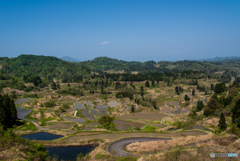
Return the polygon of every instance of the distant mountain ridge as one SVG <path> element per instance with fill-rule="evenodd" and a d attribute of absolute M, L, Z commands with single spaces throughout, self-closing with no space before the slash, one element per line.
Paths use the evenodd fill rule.
<path fill-rule="evenodd" d="M 165 61 L 161 61 L 157 62 L 153 61 L 140 62 L 136 61 L 127 61 L 115 59 L 107 57 L 98 57 L 92 60 L 73 63 L 55 57 L 49 56 L 21 55 L 15 58 L 0 57 L 0 67 L 1 65 L 0 73 L 7 74 L 11 74 L 19 77 L 28 74 L 37 74 L 40 76 L 46 76 L 60 78 L 63 80 L 76 79 L 74 78 L 80 77 L 91 74 L 92 72 L 101 74 L 110 73 L 139 73 L 158 72 L 162 72 L 166 73 L 171 72 L 196 71 L 200 71 L 213 72 L 229 70 L 235 70 L 239 71 L 240 67 L 240 58 L 236 57 L 227 57 L 227 59 L 219 58 L 215 58 L 216 61 L 199 61 L 188 60 L 172 62 Z"/>
<path fill-rule="evenodd" d="M 228 57 L 216 57 L 214 58 L 200 59 L 196 61 L 203 61 L 216 62 L 220 61 L 233 60 L 240 59 L 240 57 L 235 56 L 232 56 Z"/>
<path fill-rule="evenodd" d="M 85 61 L 81 61 L 77 59 L 67 56 L 66 56 L 59 58 L 65 61 L 72 62 L 83 62 L 81 63 L 92 62 L 102 64 L 107 63 L 105 62 L 110 62 L 117 63 L 122 62 L 119 64 L 126 63 L 140 63 L 142 62 L 134 61 L 129 61 L 116 59 L 104 56 L 97 57 L 92 60 Z M 200 59 L 186 60 L 189 61 L 197 61 L 204 62 L 202 61 L 213 62 L 226 61 L 240 59 L 240 57 L 236 56 L 231 56 L 227 57 L 218 57 L 212 58 Z M 161 61 L 164 62 L 179 62 L 180 60 L 176 61 Z M 145 61 L 148 62 L 150 61 Z"/>
<path fill-rule="evenodd" d="M 78 60 L 68 56 L 63 56 L 65 57 L 59 58 L 65 61 L 72 62 L 81 62 Z"/>

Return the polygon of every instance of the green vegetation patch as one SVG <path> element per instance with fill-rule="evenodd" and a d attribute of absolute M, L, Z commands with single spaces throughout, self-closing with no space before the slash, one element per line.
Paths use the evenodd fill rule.
<path fill-rule="evenodd" d="M 25 121 L 23 125 L 16 129 L 19 129 L 17 130 L 28 131 L 28 130 L 35 131 L 39 129 L 31 122 Z"/>

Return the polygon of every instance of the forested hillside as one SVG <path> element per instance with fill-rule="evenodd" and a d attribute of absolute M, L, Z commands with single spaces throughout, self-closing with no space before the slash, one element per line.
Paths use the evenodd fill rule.
<path fill-rule="evenodd" d="M 205 62 L 197 61 L 186 61 L 188 60 L 182 61 L 173 62 L 163 61 L 156 62 L 152 61 L 148 61 L 144 62 L 143 63 L 134 61 L 130 62 L 125 61 L 121 60 L 113 59 L 106 57 L 98 57 L 91 61 L 82 62 L 84 66 L 88 67 L 89 68 L 93 71 L 100 73 L 106 72 L 110 70 L 119 71 L 124 70 L 124 72 L 128 72 L 137 71 L 141 73 L 154 72 L 177 72 L 175 73 L 191 70 L 204 72 L 208 74 L 211 74 L 215 72 L 222 71 L 226 71 L 231 74 L 234 75 L 239 71 L 240 65 L 240 59 L 227 60 L 218 62 L 213 62 L 203 61 Z"/>
<path fill-rule="evenodd" d="M 9 74 L 14 76 L 21 77 L 25 75 L 37 75 L 41 77 L 45 77 L 50 79 L 54 77 L 62 79 L 66 78 L 70 79 L 76 77 L 82 76 L 83 75 L 90 74 L 90 70 L 87 68 L 82 66 L 81 63 L 72 63 L 65 61 L 62 60 L 55 57 L 45 56 L 25 55 L 21 55 L 16 58 L 0 58 L 0 64 L 2 67 L 0 71 L 1 73 L 5 74 Z"/>
<path fill-rule="evenodd" d="M 69 82 L 67 81 L 75 82 L 82 79 L 82 77 L 90 75 L 92 71 L 99 74 L 110 73 L 120 73 L 130 73 L 136 71 L 143 74 L 150 73 L 167 73 L 171 72 L 175 73 L 183 73 L 200 72 L 206 74 L 213 74 L 217 72 L 221 72 L 222 76 L 230 78 L 231 76 L 235 76 L 239 74 L 240 64 L 240 59 L 222 61 L 218 62 L 185 61 L 170 62 L 164 61 L 157 62 L 152 61 L 142 62 L 133 61 L 131 62 L 104 57 L 99 57 L 92 60 L 78 63 L 64 61 L 55 57 L 45 56 L 25 55 L 21 55 L 16 58 L 8 58 L 4 57 L 0 58 L 0 72 L 7 77 L 11 76 L 22 77 L 28 75 L 36 75 L 47 79 L 52 81 L 53 78 L 60 79 L 64 82 Z M 3 77 L 0 73 L 0 78 L 2 77 Z"/>
<path fill-rule="evenodd" d="M 128 61 L 119 60 L 106 57 L 98 57 L 90 61 L 87 61 L 83 62 L 83 65 L 89 68 L 94 71 L 101 73 L 110 70 L 119 71 L 124 70 L 124 72 L 139 71 L 145 73 L 143 72 L 148 72 L 153 70 L 157 70 L 157 69 L 154 65 L 157 63 L 153 61 L 148 61 L 143 63 L 135 61 L 128 62 Z"/>

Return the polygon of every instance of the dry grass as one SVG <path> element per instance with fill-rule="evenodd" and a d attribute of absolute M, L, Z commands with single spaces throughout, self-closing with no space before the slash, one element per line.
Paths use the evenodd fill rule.
<path fill-rule="evenodd" d="M 233 147 L 234 147 L 239 150 L 240 150 L 240 139 L 237 139 L 239 140 L 235 140 L 232 144 L 229 145 Z"/>
<path fill-rule="evenodd" d="M 2 94 L 11 94 L 11 92 L 16 91 L 17 94 L 21 95 L 27 93 L 25 91 L 21 91 L 21 90 L 8 87 L 2 89 Z"/>
<path fill-rule="evenodd" d="M 183 161 L 202 160 L 206 161 L 219 160 L 225 160 L 230 161 L 235 160 L 239 160 L 239 158 L 210 158 L 209 156 L 211 152 L 220 153 L 225 153 L 234 152 L 239 154 L 240 150 L 240 139 L 236 140 L 235 141 L 236 137 L 232 135 L 226 135 L 224 136 L 215 136 L 211 137 L 209 136 L 211 140 L 206 144 L 200 144 L 200 142 L 199 142 L 201 139 L 198 141 L 199 143 L 195 145 L 195 148 L 179 146 L 175 146 L 174 148 L 162 151 L 162 152 L 155 154 L 144 156 L 143 156 L 137 160 L 139 161 Z"/>
<path fill-rule="evenodd" d="M 206 126 L 218 126 L 219 122 L 219 118 L 208 118 L 204 121 Z"/>
<path fill-rule="evenodd" d="M 237 138 L 236 136 L 232 135 L 226 135 L 224 136 L 213 136 L 212 138 L 215 143 L 219 145 L 227 146 L 233 143 L 234 143 Z M 237 143 L 236 141 L 235 145 Z"/>
<path fill-rule="evenodd" d="M 240 148 L 240 140 L 235 140 L 237 139 L 236 137 L 232 135 L 218 136 L 204 135 L 206 136 L 194 136 L 182 137 L 171 140 L 164 140 L 147 142 L 139 143 L 135 143 L 128 145 L 125 147 L 127 151 L 141 153 L 161 151 L 167 151 L 167 153 L 163 155 L 163 153 L 160 154 L 160 156 L 157 154 L 153 156 L 149 156 L 144 160 L 155 160 L 157 155 L 158 160 L 169 160 L 168 157 L 173 156 L 171 160 L 191 160 L 191 158 L 195 158 L 199 160 L 198 158 L 201 157 L 206 159 L 206 156 L 209 156 L 210 152 L 214 151 L 215 152 L 239 152 Z M 187 147 L 191 147 L 194 146 L 195 151 L 191 151 L 192 149 L 191 148 L 187 150 L 187 153 L 189 153 L 188 157 L 185 152 L 180 150 L 181 151 L 173 151 L 180 148 L 183 146 L 186 147 L 181 149 L 187 149 Z M 200 154 L 207 154 L 204 156 L 205 155 L 199 156 L 199 154 Z"/>
<path fill-rule="evenodd" d="M 147 152 L 163 150 L 169 149 L 178 145 L 182 145 L 199 143 L 205 141 L 209 140 L 213 137 L 209 135 L 204 135 L 202 136 L 193 136 L 181 137 L 170 140 L 162 140 L 156 141 L 144 142 L 138 143 L 140 142 L 133 143 L 126 146 L 126 150 L 128 151 L 135 152 Z"/>

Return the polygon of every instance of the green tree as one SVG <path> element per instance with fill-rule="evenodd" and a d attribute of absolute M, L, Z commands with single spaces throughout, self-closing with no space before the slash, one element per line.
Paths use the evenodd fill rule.
<path fill-rule="evenodd" d="M 141 86 L 140 93 L 140 94 L 143 98 L 144 94 L 144 90 L 143 86 Z"/>
<path fill-rule="evenodd" d="M 205 107 L 203 101 L 201 101 L 199 100 L 197 104 L 197 108 L 196 109 L 198 113 L 200 111 Z"/>
<path fill-rule="evenodd" d="M 228 89 L 227 88 L 225 84 L 226 83 L 219 83 L 215 85 L 214 92 L 217 94 L 224 92 Z"/>
<path fill-rule="evenodd" d="M 218 125 L 221 130 L 225 131 L 227 127 L 226 121 L 223 113 L 221 113 L 219 123 Z"/>
<path fill-rule="evenodd" d="M 37 86 L 42 83 L 42 81 L 40 77 L 39 76 L 35 76 L 33 79 L 33 83 L 36 87 Z"/>
<path fill-rule="evenodd" d="M 101 89 L 101 94 L 104 94 L 104 86 L 102 84 Z"/>
<path fill-rule="evenodd" d="M 197 115 L 196 110 L 191 111 L 188 115 L 188 117 L 193 118 L 191 119 L 196 119 L 197 117 Z"/>
<path fill-rule="evenodd" d="M 175 87 L 175 91 L 179 96 L 180 94 L 181 93 L 184 91 L 182 87 L 181 86 L 177 86 Z"/>
<path fill-rule="evenodd" d="M 6 127 L 10 127 L 10 126 L 14 125 L 17 118 L 17 112 L 16 107 L 14 101 L 15 100 L 13 100 L 7 95 L 0 95 L 0 124 L 1 124 Z"/>
<path fill-rule="evenodd" d="M 175 87 L 175 91 L 179 96 L 180 92 L 179 94 L 179 90 L 178 86 Z"/>
<path fill-rule="evenodd" d="M 211 84 L 211 90 L 214 90 L 215 86 L 214 88 L 214 84 Z"/>
<path fill-rule="evenodd" d="M 153 88 L 155 85 L 155 80 L 153 78 L 151 81 Z"/>
<path fill-rule="evenodd" d="M 145 82 L 145 87 L 150 87 L 150 84 L 148 80 Z"/>
<path fill-rule="evenodd" d="M 228 92 L 229 95 L 233 97 L 237 96 L 239 93 L 236 87 L 231 87 Z"/>
<path fill-rule="evenodd" d="M 240 127 L 240 98 L 236 103 L 233 109 L 232 110 L 232 123 L 236 124 L 238 127 L 239 129 Z"/>
<path fill-rule="evenodd" d="M 213 98 L 211 98 L 209 102 L 208 102 L 206 107 L 204 109 L 204 115 L 209 116 L 209 115 L 213 115 L 217 108 L 218 109 L 221 107 L 217 100 Z"/>
<path fill-rule="evenodd" d="M 57 85 L 57 89 L 60 89 L 60 85 L 58 81 Z"/>
<path fill-rule="evenodd" d="M 113 115 L 113 117 L 109 116 L 103 116 L 98 120 L 101 125 L 106 129 L 111 130 L 116 130 L 116 127 L 114 122 L 115 118 Z"/>
<path fill-rule="evenodd" d="M 152 104 L 154 109 L 157 110 L 158 109 L 157 104 L 158 103 L 154 100 L 153 99 Z"/>
<path fill-rule="evenodd" d="M 195 89 L 192 90 L 192 94 L 194 97 L 195 93 Z"/>
<path fill-rule="evenodd" d="M 132 114 L 133 113 L 135 112 L 135 108 L 134 105 L 132 105 L 131 110 Z"/>
<path fill-rule="evenodd" d="M 188 95 L 185 95 L 184 99 L 186 100 L 184 101 L 189 101 L 190 99 Z"/>
<path fill-rule="evenodd" d="M 55 82 L 53 82 L 51 88 L 54 90 L 58 89 L 57 88 L 57 86 Z"/>

